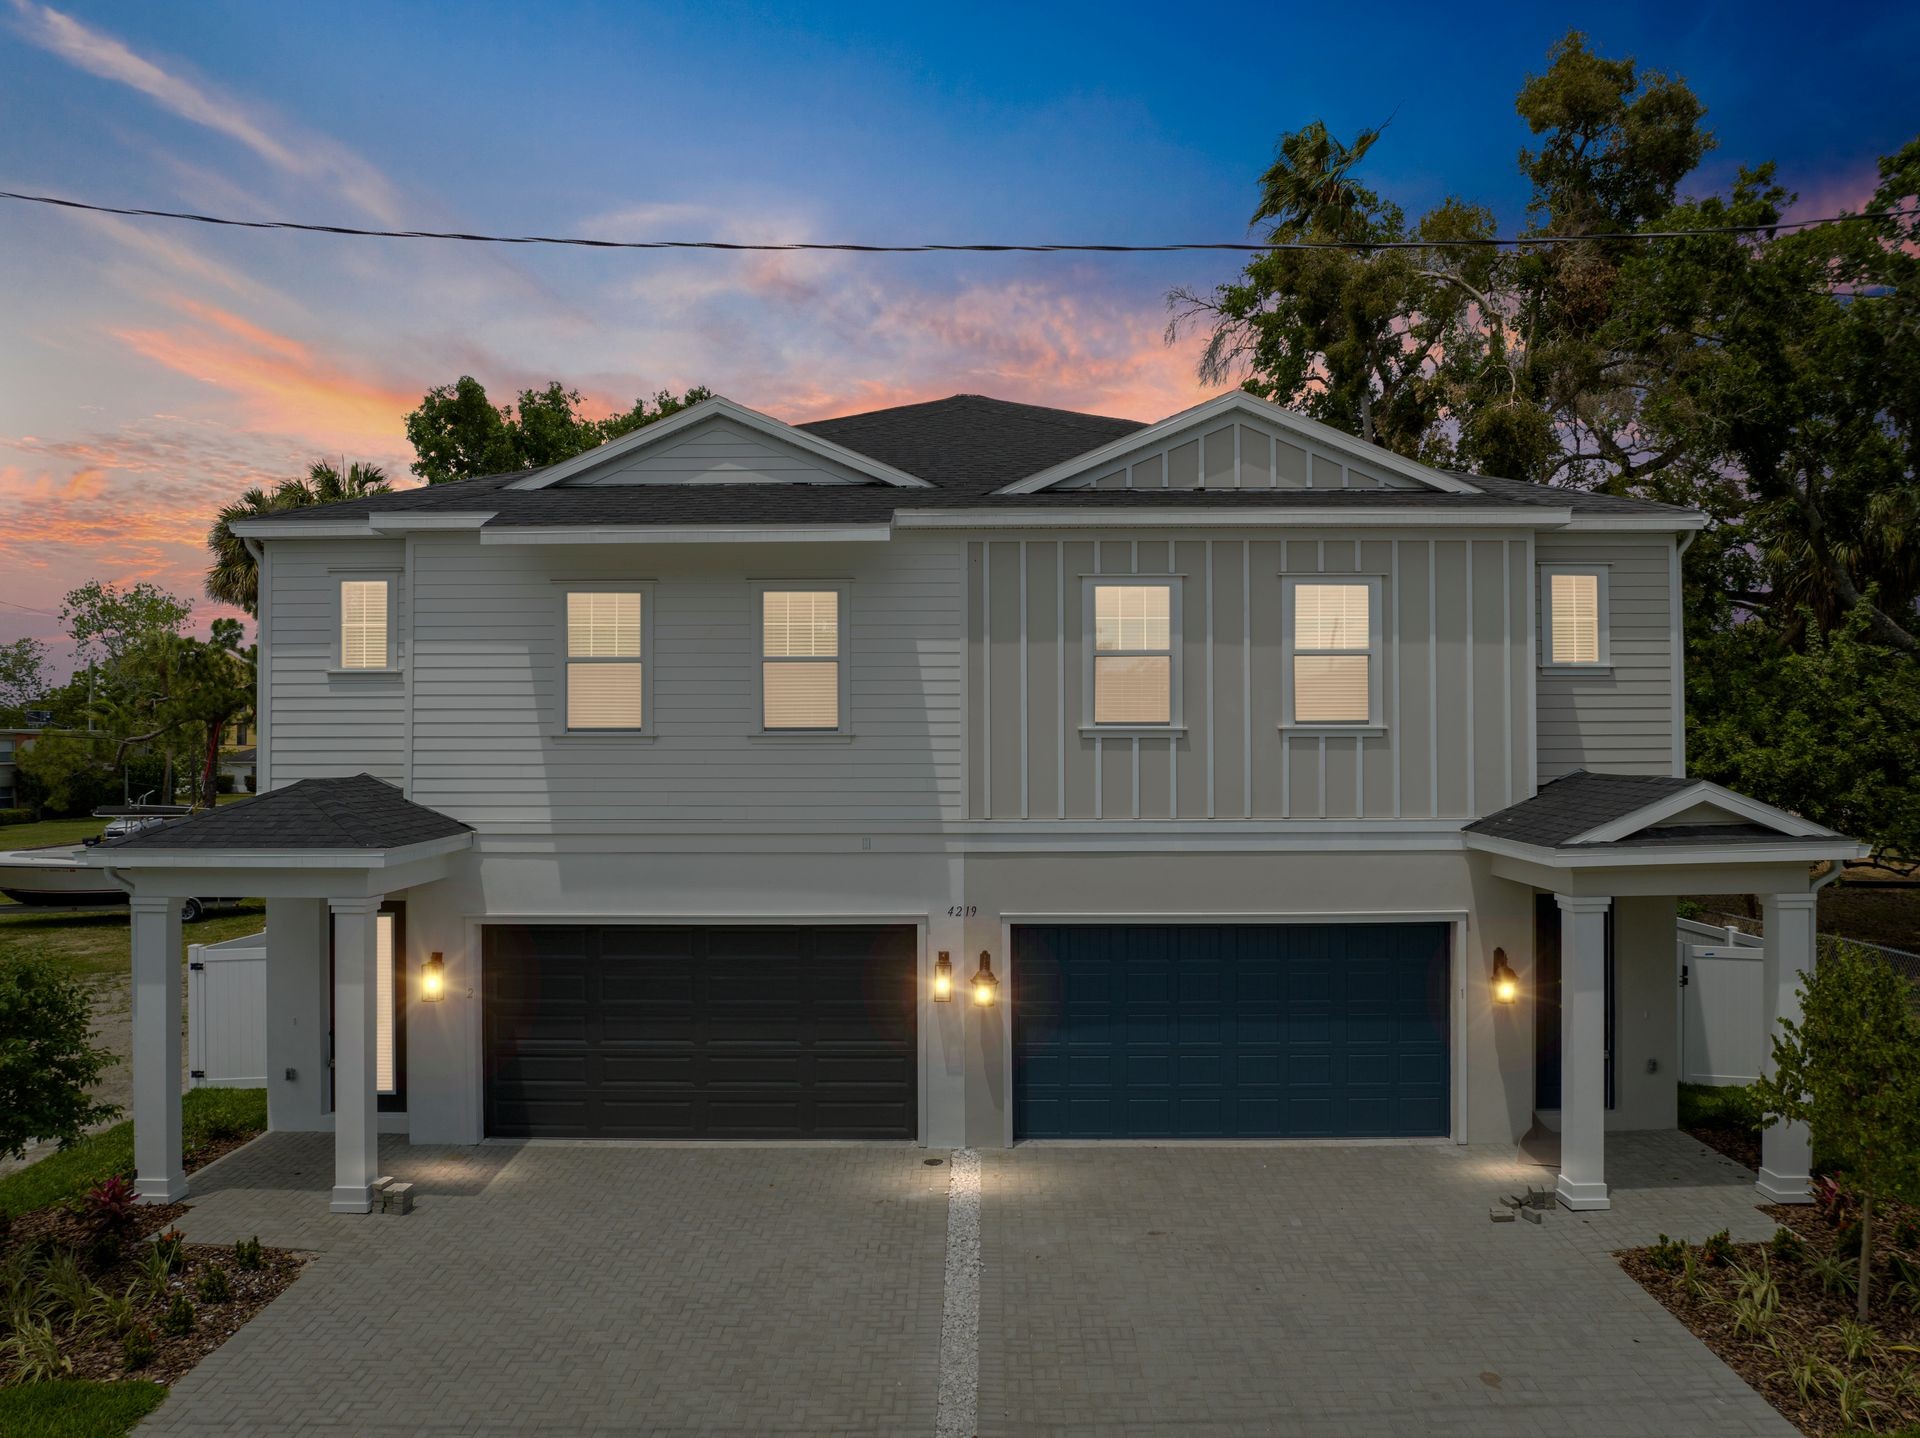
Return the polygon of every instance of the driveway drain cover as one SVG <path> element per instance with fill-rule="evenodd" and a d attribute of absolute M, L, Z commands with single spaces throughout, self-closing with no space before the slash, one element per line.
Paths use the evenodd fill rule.
<path fill-rule="evenodd" d="M 944 1160 L 939 1158 L 930 1158 L 923 1160 L 923 1166 L 943 1166 Z"/>

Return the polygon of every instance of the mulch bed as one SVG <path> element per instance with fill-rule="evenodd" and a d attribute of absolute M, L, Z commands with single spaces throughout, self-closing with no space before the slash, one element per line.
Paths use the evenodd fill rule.
<path fill-rule="evenodd" d="M 168 1278 L 165 1295 L 146 1295 L 135 1300 L 136 1321 L 152 1331 L 154 1346 L 152 1362 L 130 1371 L 123 1358 L 123 1336 L 96 1325 L 83 1325 L 75 1332 L 62 1319 L 53 1320 L 72 1378 L 102 1380 L 137 1378 L 168 1384 L 178 1380 L 294 1282 L 311 1255 L 284 1249 L 262 1248 L 260 1268 L 242 1271 L 231 1245 L 183 1244 L 181 1266 Z M 95 1286 L 108 1295 L 132 1294 L 152 1237 L 171 1228 L 186 1211 L 186 1205 L 138 1205 L 121 1233 L 118 1253 L 98 1247 L 98 1230 L 80 1213 L 62 1203 L 17 1216 L 0 1239 L 0 1261 L 29 1249 L 43 1255 L 62 1249 L 73 1251 Z M 180 1335 L 166 1333 L 162 1320 L 175 1295 L 185 1293 L 194 1310 L 192 1330 Z M 209 1141 L 188 1157 L 187 1170 L 197 1169 L 247 1142 L 251 1134 Z M 198 1287 L 202 1271 L 215 1266 L 225 1270 L 230 1293 L 223 1301 L 203 1302 Z M 0 1385 L 19 1381 L 18 1369 L 0 1352 Z M 0 1313 L 0 1335 L 6 1331 L 6 1317 Z"/>
<path fill-rule="evenodd" d="M 1841 1230 L 1810 1206 L 1766 1206 L 1761 1210 L 1802 1239 L 1806 1256 L 1797 1260 L 1773 1255 L 1767 1243 L 1732 1244 L 1727 1262 L 1697 1267 L 1698 1286 L 1690 1285 L 1684 1273 L 1658 1265 L 1652 1248 L 1627 1249 L 1615 1255 L 1623 1268 L 1719 1357 L 1805 1434 L 1826 1438 L 1862 1431 L 1893 1432 L 1920 1422 L 1920 1297 L 1901 1305 L 1888 1298 L 1897 1273 L 1889 1259 L 1897 1251 L 1911 1263 L 1920 1263 L 1920 1245 L 1912 1225 L 1920 1222 L 1920 1209 L 1883 1200 L 1876 1208 L 1870 1323 L 1877 1335 L 1876 1351 L 1871 1357 L 1847 1359 L 1841 1326 L 1855 1317 L 1853 1294 L 1825 1292 L 1812 1266 L 1820 1255 L 1832 1255 Z M 1735 1332 L 1732 1303 L 1738 1279 L 1735 1266 L 1755 1271 L 1767 1263 L 1779 1286 L 1779 1310 L 1763 1338 Z M 1832 1372 L 1803 1394 L 1790 1375 L 1794 1365 L 1813 1355 L 1832 1365 Z M 1852 1396 L 1881 1406 L 1857 1406 L 1849 1416 L 1836 1392 L 1840 1376 L 1852 1378 Z M 1905 1225 L 1906 1247 L 1895 1244 Z M 1900 1345 L 1916 1345 L 1910 1352 L 1895 1351 Z"/>
<path fill-rule="evenodd" d="M 1757 1173 L 1761 1159 L 1761 1140 L 1759 1130 L 1735 1126 L 1699 1124 L 1687 1127 L 1684 1131 L 1708 1147 Z"/>

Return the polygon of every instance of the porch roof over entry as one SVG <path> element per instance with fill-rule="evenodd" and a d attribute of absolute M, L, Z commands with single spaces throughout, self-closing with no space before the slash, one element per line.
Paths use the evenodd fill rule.
<path fill-rule="evenodd" d="M 376 866 L 451 852 L 470 846 L 473 830 L 459 820 L 407 799 L 397 788 L 364 772 L 356 776 L 306 779 L 267 793 L 99 843 L 87 852 L 93 864 L 120 869 L 182 865 L 324 863 L 357 867 Z"/>
<path fill-rule="evenodd" d="M 1642 864 L 1662 861 L 1692 862 L 1710 854 L 1716 860 L 1839 860 L 1866 857 L 1869 847 L 1803 818 L 1706 781 L 1682 777 L 1605 774 L 1577 770 L 1544 784 L 1534 796 L 1465 825 L 1467 847 L 1561 864 Z"/>

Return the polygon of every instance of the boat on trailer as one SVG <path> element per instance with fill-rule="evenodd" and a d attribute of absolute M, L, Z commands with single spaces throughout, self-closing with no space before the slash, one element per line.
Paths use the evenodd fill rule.
<path fill-rule="evenodd" d="M 0 853 L 0 893 L 22 905 L 63 909 L 123 905 L 129 900 L 127 892 L 111 883 L 103 869 L 83 862 L 87 851 L 103 838 L 120 837 L 193 813 L 187 806 L 141 804 L 103 807 L 94 811 L 94 817 L 108 820 L 103 835 L 80 842 L 43 846 Z M 225 900 L 186 899 L 182 915 L 189 921 L 198 918 L 206 906 Z"/>

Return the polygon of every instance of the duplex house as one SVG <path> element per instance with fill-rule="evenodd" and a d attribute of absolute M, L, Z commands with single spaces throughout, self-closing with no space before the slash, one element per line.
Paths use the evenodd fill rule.
<path fill-rule="evenodd" d="M 1539 1122 L 1560 1133 L 1559 1198 L 1572 1209 L 1607 1206 L 1606 1133 L 1676 1123 L 1674 895 L 1756 892 L 1765 904 L 1767 1021 L 1794 1014 L 1815 941 L 1812 863 L 1862 854 L 1850 839 L 1685 774 L 1680 557 L 1703 517 L 1675 507 L 1431 469 L 1239 392 L 1151 425 L 969 395 L 793 426 L 718 398 L 563 463 L 237 524 L 260 558 L 258 796 L 93 851 L 132 894 L 138 1187 L 153 1200 L 179 1198 L 179 901 L 210 890 L 266 895 L 271 1124 L 336 1134 L 335 1211 L 366 1211 L 380 1132 L 438 1144 L 524 1138 L 893 1140 L 943 1147 L 1049 1140 L 1304 1138 L 1511 1144 Z M 1759 1189 L 1782 1202 L 1806 1196 L 1806 1135 L 1769 1129 Z"/>

